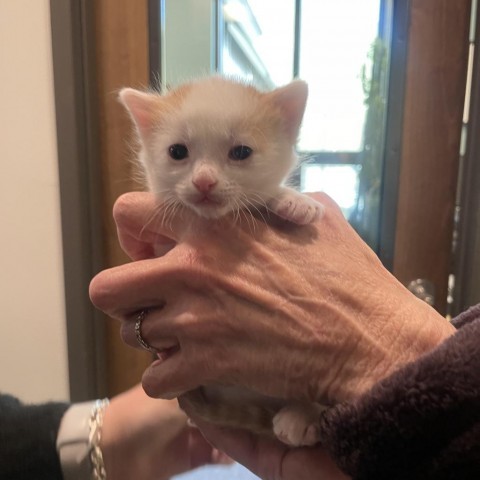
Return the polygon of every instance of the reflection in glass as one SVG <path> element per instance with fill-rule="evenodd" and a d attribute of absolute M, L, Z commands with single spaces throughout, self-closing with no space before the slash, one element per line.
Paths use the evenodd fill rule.
<path fill-rule="evenodd" d="M 357 152 L 363 149 L 363 131 L 366 113 L 365 97 L 362 82 L 362 72 L 369 77 L 371 69 L 371 63 L 367 55 L 378 34 L 379 12 L 379 0 L 303 0 L 301 9 L 300 56 L 299 77 L 309 82 L 309 100 L 305 116 L 303 129 L 298 148 L 305 152 L 332 151 Z"/>
<path fill-rule="evenodd" d="M 219 69 L 223 73 L 247 79 L 260 88 L 269 89 L 288 83 L 292 78 L 292 71 L 294 51 L 294 34 L 295 0 L 220 0 L 219 16 L 221 21 L 219 26 L 221 37 L 219 44 L 220 53 L 219 57 L 220 63 Z"/>
<path fill-rule="evenodd" d="M 221 72 L 245 78 L 261 88 L 268 89 L 288 83 L 296 74 L 309 83 L 309 100 L 298 145 L 301 158 L 306 158 L 295 177 L 302 191 L 325 190 L 341 205 L 345 215 L 364 239 L 377 251 L 378 245 L 385 128 L 393 0 L 271 0 L 219 0 L 219 68 Z"/>

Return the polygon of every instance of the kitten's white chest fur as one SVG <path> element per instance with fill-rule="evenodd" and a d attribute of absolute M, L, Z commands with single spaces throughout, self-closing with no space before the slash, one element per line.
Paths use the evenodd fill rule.
<path fill-rule="evenodd" d="M 164 95 L 127 89 L 121 91 L 120 98 L 130 113 L 136 125 L 141 147 L 139 158 L 144 170 L 149 190 L 156 194 L 160 203 L 173 212 L 180 206 L 189 208 L 205 219 L 215 219 L 231 213 L 267 208 L 282 218 L 301 225 L 313 222 L 321 216 L 323 209 L 322 205 L 284 185 L 285 180 L 296 164 L 295 146 L 307 99 L 308 89 L 303 81 L 295 81 L 286 86 L 264 94 L 250 86 L 218 77 L 213 77 L 182 86 Z M 201 416 L 216 423 L 250 428 L 261 433 L 274 433 L 277 438 L 290 445 L 312 445 L 319 440 L 316 424 L 320 407 L 316 404 L 292 404 L 266 398 L 251 392 L 236 389 L 204 387 L 186 394 L 184 401 L 189 402 Z"/>

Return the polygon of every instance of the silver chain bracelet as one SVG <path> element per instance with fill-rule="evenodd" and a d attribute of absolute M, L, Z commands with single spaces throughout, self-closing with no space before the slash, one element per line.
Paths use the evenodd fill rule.
<path fill-rule="evenodd" d="M 89 421 L 89 426 L 90 430 L 89 437 L 90 459 L 93 467 L 92 478 L 94 480 L 107 480 L 106 472 L 102 452 L 100 448 L 101 435 L 102 431 L 103 419 L 105 410 L 109 403 L 109 399 L 105 399 L 101 400 L 97 400 L 93 406 L 91 415 Z"/>

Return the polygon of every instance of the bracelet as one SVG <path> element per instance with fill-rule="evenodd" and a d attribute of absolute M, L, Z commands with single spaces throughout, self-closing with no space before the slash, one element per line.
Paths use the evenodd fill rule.
<path fill-rule="evenodd" d="M 102 431 L 103 420 L 105 409 L 109 403 L 109 399 L 105 399 L 101 400 L 97 400 L 94 405 L 89 422 L 90 430 L 89 438 L 90 456 L 93 468 L 92 475 L 92 480 L 106 480 L 106 472 L 102 452 L 100 448 L 101 435 Z"/>
<path fill-rule="evenodd" d="M 104 399 L 76 404 L 72 405 L 65 413 L 62 419 L 56 442 L 64 480 L 106 480 L 106 472 L 100 445 L 103 421 L 105 409 L 109 403 L 108 399 Z"/>

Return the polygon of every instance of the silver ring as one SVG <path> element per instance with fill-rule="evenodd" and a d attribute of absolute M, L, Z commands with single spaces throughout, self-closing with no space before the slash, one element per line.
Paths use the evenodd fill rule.
<path fill-rule="evenodd" d="M 135 324 L 135 334 L 137 341 L 141 346 L 141 347 L 150 352 L 154 352 L 156 350 L 148 344 L 142 337 L 141 332 L 141 325 L 144 319 L 146 318 L 147 310 L 141 310 L 137 316 Z"/>

